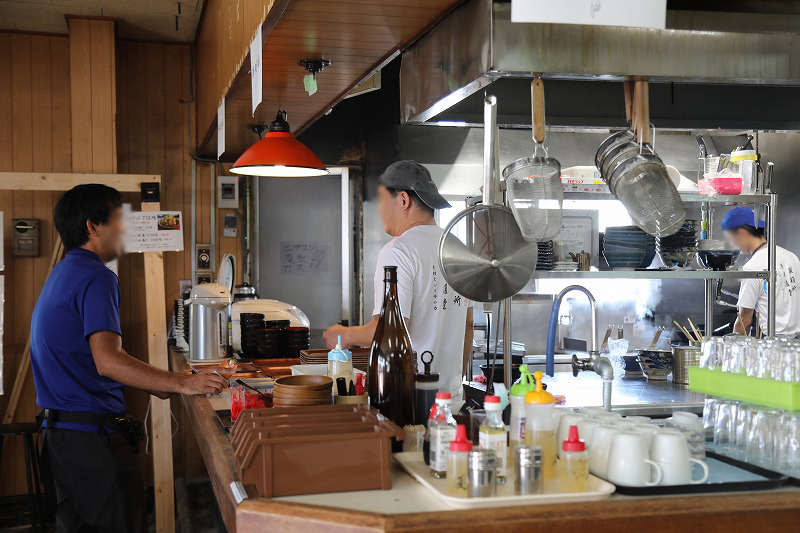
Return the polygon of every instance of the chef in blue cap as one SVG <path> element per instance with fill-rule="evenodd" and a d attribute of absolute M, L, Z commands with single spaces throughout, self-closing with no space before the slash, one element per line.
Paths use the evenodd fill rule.
<path fill-rule="evenodd" d="M 800 334 L 800 261 L 795 254 L 776 245 L 776 293 L 775 334 L 784 337 L 794 337 Z M 722 220 L 722 228 L 730 244 L 744 254 L 751 255 L 741 270 L 754 271 L 766 271 L 768 267 L 767 241 L 764 234 L 764 221 L 755 219 L 754 211 L 748 208 L 740 207 L 728 211 Z M 747 335 L 753 322 L 754 313 L 758 316 L 758 324 L 762 332 L 767 333 L 767 323 L 768 301 L 767 294 L 768 286 L 766 280 L 758 279 L 746 279 L 741 281 L 738 304 L 739 313 L 735 326 L 735 332 L 743 335 Z"/>

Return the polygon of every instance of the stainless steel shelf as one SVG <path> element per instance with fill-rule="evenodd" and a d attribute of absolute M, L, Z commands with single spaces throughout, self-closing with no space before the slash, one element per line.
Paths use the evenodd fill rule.
<path fill-rule="evenodd" d="M 534 279 L 695 279 L 722 279 L 726 280 L 737 279 L 767 279 L 770 273 L 766 271 L 723 271 L 701 270 L 656 270 L 619 271 L 576 271 L 572 272 L 538 271 L 534 272 Z"/>
<path fill-rule="evenodd" d="M 692 193 L 684 192 L 679 194 L 682 201 L 686 203 L 700 203 L 704 202 L 715 203 L 770 203 L 770 194 L 730 195 L 709 196 L 697 193 Z M 567 192 L 564 192 L 564 200 L 613 200 L 616 198 L 610 193 Z"/>

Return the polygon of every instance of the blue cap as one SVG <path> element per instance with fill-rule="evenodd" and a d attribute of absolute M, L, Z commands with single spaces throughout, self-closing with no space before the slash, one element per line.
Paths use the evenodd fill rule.
<path fill-rule="evenodd" d="M 731 210 L 726 213 L 722 221 L 722 229 L 726 231 L 735 229 L 744 226 L 748 226 L 760 228 L 764 228 L 765 224 L 763 220 L 758 220 L 758 226 L 755 225 L 755 215 L 752 209 L 743 207 L 739 207 Z"/>

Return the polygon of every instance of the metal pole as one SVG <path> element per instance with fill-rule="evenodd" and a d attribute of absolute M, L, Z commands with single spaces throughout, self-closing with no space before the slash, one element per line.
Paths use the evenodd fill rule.
<path fill-rule="evenodd" d="M 484 171 L 483 194 L 483 201 L 484 205 L 491 205 L 495 204 L 497 185 L 497 169 L 499 166 L 499 161 L 497 161 L 497 153 L 496 144 L 497 138 L 495 132 L 497 128 L 497 101 L 495 96 L 486 96 L 484 103 Z"/>
<path fill-rule="evenodd" d="M 511 309 L 512 298 L 508 298 L 503 301 L 504 316 L 503 320 L 504 328 L 503 332 L 504 348 L 503 352 L 504 368 L 504 383 L 508 391 L 513 383 L 512 374 L 512 364 L 513 360 L 512 353 L 512 340 L 511 325 L 512 327 L 511 315 L 512 307 Z"/>
<path fill-rule="evenodd" d="M 776 297 L 776 234 L 777 218 L 776 214 L 777 202 L 777 193 L 770 193 L 770 199 L 768 213 L 768 277 L 768 336 L 775 336 Z"/>
<path fill-rule="evenodd" d="M 713 316 L 715 296 L 713 284 L 714 280 L 712 279 L 706 279 L 704 282 L 704 296 L 705 300 L 704 319 L 705 336 L 709 337 L 713 336 L 714 326 Z"/>

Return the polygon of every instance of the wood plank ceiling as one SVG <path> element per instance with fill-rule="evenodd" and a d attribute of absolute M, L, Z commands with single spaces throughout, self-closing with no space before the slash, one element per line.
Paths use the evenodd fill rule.
<path fill-rule="evenodd" d="M 282 11 L 273 6 L 263 26 L 263 99 L 253 118 L 251 111 L 250 58 L 246 57 L 226 99 L 225 151 L 221 160 L 233 161 L 259 138 L 247 127 L 254 124 L 270 124 L 280 106 L 286 111 L 294 133 L 302 131 L 346 96 L 351 89 L 424 33 L 462 0 L 290 0 Z M 307 72 L 296 63 L 303 59 L 328 59 L 332 64 L 317 76 L 318 91 L 311 97 L 304 90 L 303 77 Z M 197 124 L 202 154 L 216 157 L 216 120 L 211 124 Z"/>

